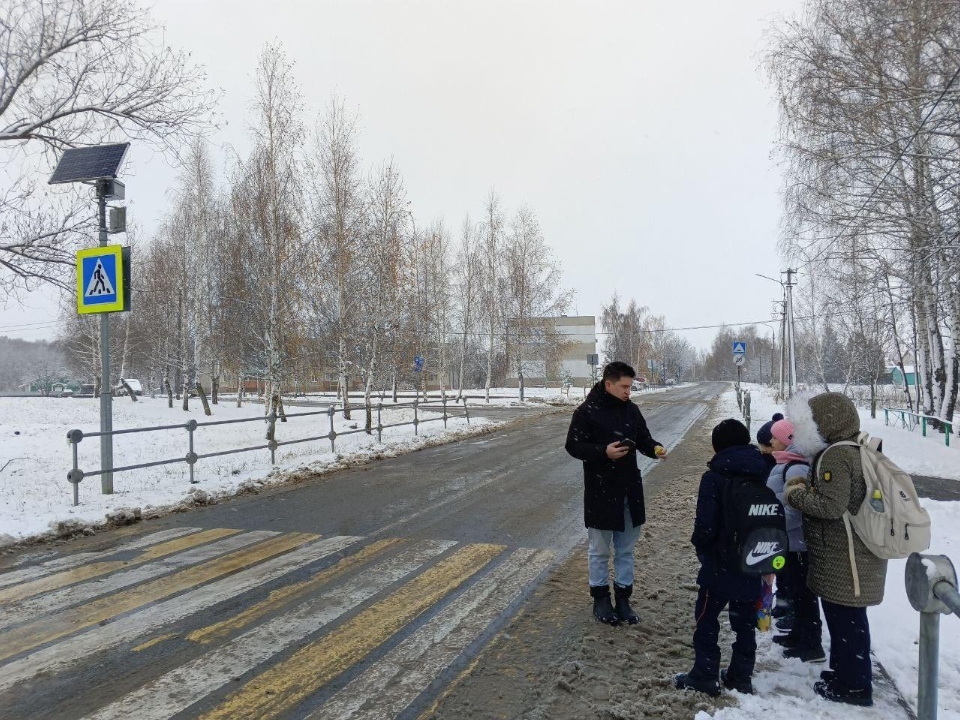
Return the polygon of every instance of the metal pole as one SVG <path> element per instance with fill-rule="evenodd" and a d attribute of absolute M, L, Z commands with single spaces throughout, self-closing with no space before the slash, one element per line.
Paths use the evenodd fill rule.
<path fill-rule="evenodd" d="M 938 690 L 939 632 L 940 614 L 933 612 L 922 612 L 920 623 L 919 656 L 918 689 L 918 709 L 917 714 L 918 720 L 937 720 Z"/>
<path fill-rule="evenodd" d="M 795 271 L 788 269 L 786 286 L 787 290 L 787 303 L 789 338 L 789 349 L 790 373 L 789 390 L 791 398 L 797 388 L 797 379 L 795 337 L 794 318 L 792 296 L 792 289 L 794 284 L 792 278 Z"/>
<path fill-rule="evenodd" d="M 110 322 L 109 313 L 100 313 L 101 373 L 100 400 L 100 430 L 101 470 L 101 488 L 103 494 L 113 494 L 113 484 L 112 407 L 110 352 Z M 99 247 L 107 247 L 106 202 L 102 185 L 98 183 L 97 192 L 99 223 Z"/>
<path fill-rule="evenodd" d="M 784 301 L 781 316 L 780 356 L 779 375 L 779 394 L 778 396 L 781 400 L 785 398 L 784 391 L 784 376 L 786 345 L 786 322 L 785 303 Z"/>

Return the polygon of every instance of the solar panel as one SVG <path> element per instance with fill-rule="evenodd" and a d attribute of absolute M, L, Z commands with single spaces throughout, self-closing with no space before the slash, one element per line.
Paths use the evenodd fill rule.
<path fill-rule="evenodd" d="M 120 166 L 129 147 L 129 143 L 116 144 L 70 149 L 65 151 L 48 183 L 55 184 L 90 181 L 108 178 L 116 178 Z"/>

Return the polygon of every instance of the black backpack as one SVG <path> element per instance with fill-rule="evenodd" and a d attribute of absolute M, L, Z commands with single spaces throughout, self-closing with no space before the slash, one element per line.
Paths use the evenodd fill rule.
<path fill-rule="evenodd" d="M 788 546 L 784 508 L 774 493 L 762 480 L 751 477 L 722 473 L 727 479 L 721 497 L 721 525 L 719 552 L 721 564 L 729 570 L 751 575 L 764 575 L 782 571 L 785 565 Z"/>

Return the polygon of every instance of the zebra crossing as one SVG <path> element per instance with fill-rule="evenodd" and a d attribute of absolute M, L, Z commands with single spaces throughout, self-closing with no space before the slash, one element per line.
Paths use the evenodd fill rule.
<path fill-rule="evenodd" d="M 0 574 L 0 717 L 102 720 L 134 717 L 149 720 L 194 717 L 207 720 L 249 718 L 367 719 L 400 717 L 437 689 L 438 681 L 481 646 L 554 560 L 552 551 L 485 543 L 462 543 L 443 539 L 337 536 L 229 529 L 178 528 L 130 538 L 111 549 L 57 558 Z"/>

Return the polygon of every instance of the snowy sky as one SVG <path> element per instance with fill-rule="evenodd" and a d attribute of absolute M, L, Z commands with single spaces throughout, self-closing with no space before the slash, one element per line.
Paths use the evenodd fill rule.
<path fill-rule="evenodd" d="M 753 274 L 778 275 L 779 173 L 770 156 L 776 133 L 776 108 L 759 66 L 765 29 L 779 16 L 797 13 L 801 0 L 695 0 L 685 3 L 640 1 L 500 0 L 339 0 L 251 2 L 247 0 L 155 0 L 153 13 L 167 28 L 166 42 L 191 51 L 223 93 L 224 126 L 214 141 L 245 152 L 254 63 L 265 41 L 280 39 L 294 61 L 308 112 L 313 115 L 335 91 L 361 114 L 360 151 L 370 167 L 392 155 L 400 166 L 419 221 L 441 217 L 457 231 L 466 211 L 478 220 L 489 187 L 496 187 L 510 210 L 525 202 L 537 211 L 548 241 L 563 264 L 565 284 L 577 290 L 574 312 L 595 315 L 614 290 L 666 316 L 670 327 L 768 319 L 779 287 Z M 126 177 L 130 216 L 152 231 L 168 202 L 176 173 L 160 155 L 134 148 Z M 14 327 L 56 319 L 56 299 L 40 292 L 24 297 L 25 305 L 0 308 L 0 333 L 34 339 L 55 336 L 55 326 Z M 696 345 L 708 345 L 715 330 L 684 333 Z"/>

